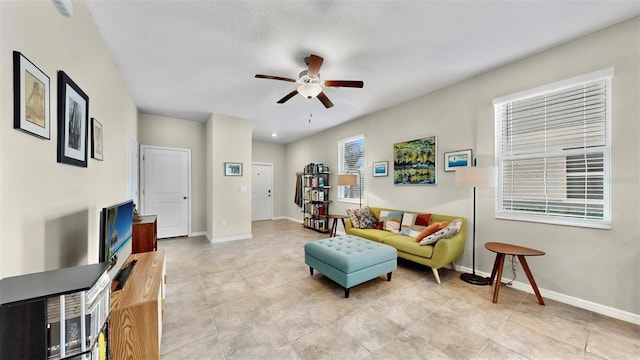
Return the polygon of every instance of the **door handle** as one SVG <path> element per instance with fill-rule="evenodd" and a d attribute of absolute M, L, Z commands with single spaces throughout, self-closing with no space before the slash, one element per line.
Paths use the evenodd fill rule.
<path fill-rule="evenodd" d="M 187 198 L 187 196 L 185 196 L 182 198 L 186 200 Z"/>

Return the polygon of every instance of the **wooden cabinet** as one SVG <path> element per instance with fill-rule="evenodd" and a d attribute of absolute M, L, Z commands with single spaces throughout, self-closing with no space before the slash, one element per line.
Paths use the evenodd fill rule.
<path fill-rule="evenodd" d="M 133 225 L 132 253 L 139 253 L 157 250 L 157 215 L 148 215 L 146 216 L 142 216 L 142 220 L 138 222 L 134 222 Z"/>
<path fill-rule="evenodd" d="M 330 232 L 328 221 L 329 209 L 330 202 L 329 197 L 331 187 L 329 182 L 330 178 L 330 173 L 326 167 L 318 163 L 313 163 L 305 166 L 302 184 L 303 208 L 304 217 L 303 222 L 304 226 L 320 232 Z"/>
<path fill-rule="evenodd" d="M 129 266 L 133 266 L 126 281 L 121 289 L 116 290 L 120 282 L 117 278 L 112 282 L 110 329 L 110 351 L 113 359 L 159 359 L 160 351 L 165 294 L 166 290 L 166 267 L 164 250 L 159 251 L 131 254 L 123 266 L 124 272 Z"/>

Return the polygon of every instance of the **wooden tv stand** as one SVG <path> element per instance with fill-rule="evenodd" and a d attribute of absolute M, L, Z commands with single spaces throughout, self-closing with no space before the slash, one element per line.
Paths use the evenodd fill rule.
<path fill-rule="evenodd" d="M 162 330 L 162 324 L 166 286 L 166 266 L 164 249 L 157 251 L 131 254 L 121 269 L 124 269 L 135 262 L 129 276 L 121 290 L 116 290 L 118 283 L 114 278 L 111 289 L 110 340 L 110 350 L 113 359 L 159 359 Z"/>

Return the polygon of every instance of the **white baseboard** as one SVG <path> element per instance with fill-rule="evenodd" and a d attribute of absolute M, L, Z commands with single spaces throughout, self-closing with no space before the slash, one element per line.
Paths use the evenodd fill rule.
<path fill-rule="evenodd" d="M 538 288 L 543 297 L 597 313 L 624 321 L 635 324 L 640 325 L 640 314 L 636 314 L 589 301 L 564 294 L 549 290 Z M 513 281 L 512 287 L 518 290 L 524 291 L 533 295 L 533 290 L 529 282 Z M 456 265 L 456 270 L 460 272 L 472 272 L 472 268 Z M 484 277 L 488 277 L 492 274 L 479 271 L 476 270 L 476 274 Z M 501 282 L 508 283 L 512 279 L 503 277 Z M 524 272 L 520 269 L 520 273 L 524 276 Z M 450 265 L 446 267 L 450 268 Z"/>
<path fill-rule="evenodd" d="M 207 233 L 207 238 L 210 243 L 219 243 L 232 241 L 241 240 L 251 239 L 252 238 L 252 234 L 247 234 L 232 236 L 216 238 L 211 238 Z"/>
<path fill-rule="evenodd" d="M 302 224 L 303 222 L 303 220 L 299 218 L 294 218 L 286 216 L 282 217 L 281 218 L 281 219 L 285 219 L 298 223 Z"/>
<path fill-rule="evenodd" d="M 201 232 L 193 232 L 188 235 L 190 237 L 205 236 L 208 240 L 209 238 L 208 234 L 204 231 L 199 231 Z"/>

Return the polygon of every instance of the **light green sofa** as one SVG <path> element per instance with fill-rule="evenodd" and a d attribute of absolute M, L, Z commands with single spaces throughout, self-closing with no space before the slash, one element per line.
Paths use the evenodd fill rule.
<path fill-rule="evenodd" d="M 364 238 L 395 247 L 398 253 L 398 257 L 431 267 L 434 276 L 438 284 L 442 284 L 437 270 L 450 263 L 455 272 L 455 261 L 461 254 L 464 248 L 467 236 L 466 231 L 466 219 L 461 217 L 451 216 L 436 214 L 431 214 L 430 224 L 435 222 L 444 221 L 451 221 L 458 218 L 462 219 L 462 225 L 461 229 L 455 236 L 437 241 L 434 245 L 421 246 L 416 242 L 414 238 L 404 235 L 395 234 L 389 231 L 374 229 L 364 229 L 354 228 L 350 220 L 345 218 L 345 229 L 347 234 Z M 393 211 L 403 211 L 391 209 L 370 207 L 370 209 L 377 219 L 380 219 L 380 211 L 384 210 Z M 417 213 L 412 211 L 406 211 L 412 213 Z"/>

